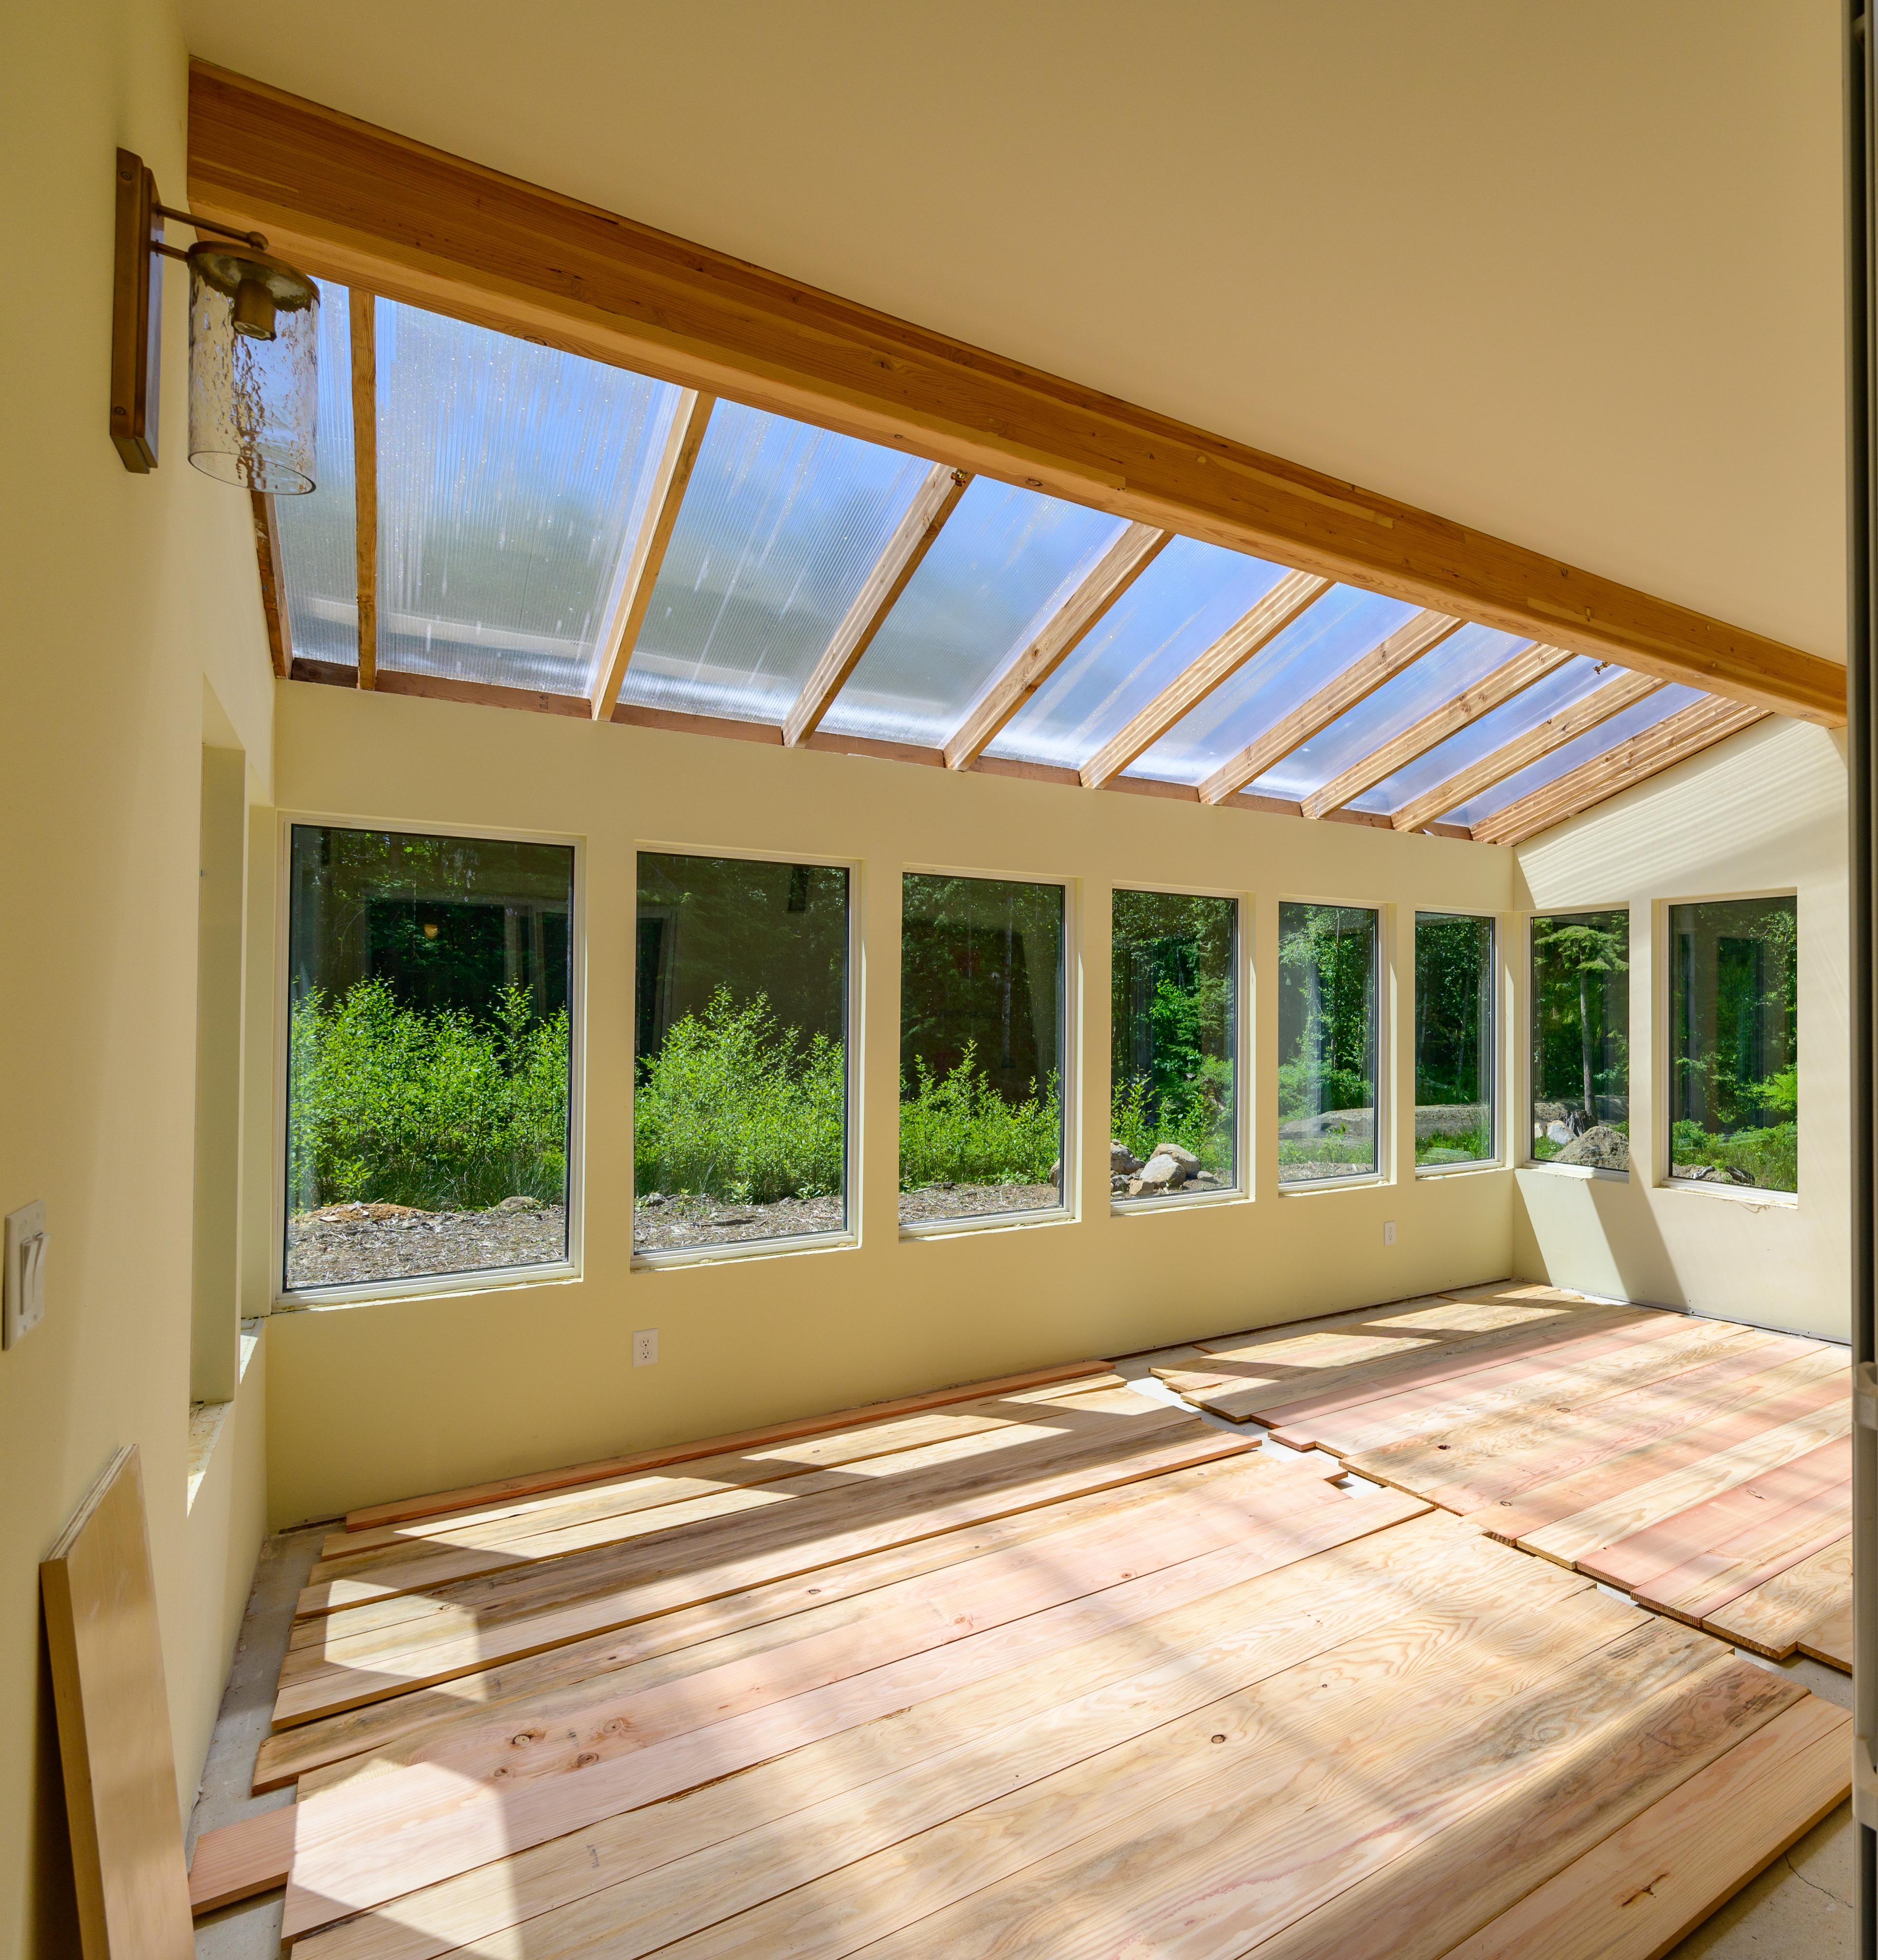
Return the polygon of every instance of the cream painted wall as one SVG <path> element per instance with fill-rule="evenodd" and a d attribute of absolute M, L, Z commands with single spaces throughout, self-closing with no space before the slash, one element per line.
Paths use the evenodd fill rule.
<path fill-rule="evenodd" d="M 161 469 L 145 478 L 124 471 L 106 433 L 115 147 L 143 153 L 169 201 L 183 197 L 186 60 L 179 22 L 165 0 L 72 0 L 0 9 L 0 170 L 17 247 L 0 307 L 0 711 L 8 746 L 0 774 L 1 1077 L 0 1213 L 43 1197 L 52 1239 L 45 1323 L 0 1360 L 0 1952 L 66 1960 L 78 1949 L 38 1602 L 37 1563 L 118 1445 L 142 1449 L 181 1799 L 194 1790 L 258 1544 L 263 1399 L 253 1369 L 193 1516 L 185 1515 L 190 1348 L 198 807 L 203 740 L 239 743 L 254 798 L 271 795 L 272 695 L 246 498 L 189 469 L 184 457 L 186 320 L 183 281 L 168 282 Z"/>
<path fill-rule="evenodd" d="M 1631 1173 L 1627 1182 L 1547 1166 L 1517 1172 L 1514 1240 L 1520 1273 L 1594 1292 L 1843 1338 L 1848 1338 L 1848 962 L 1845 778 L 1841 742 L 1822 730 L 1792 722 L 1765 722 L 1518 850 L 1521 902 L 1540 909 L 1628 905 L 1631 909 Z M 1799 927 L 1800 1191 L 1797 1203 L 1666 1182 L 1663 1087 L 1666 1079 L 1666 978 L 1659 956 L 1667 902 L 1796 890 Z"/>
<path fill-rule="evenodd" d="M 586 1218 L 579 1279 L 276 1314 L 269 1337 L 270 1504 L 279 1524 L 401 1494 L 1085 1355 L 1118 1352 L 1502 1274 L 1510 1268 L 1508 1169 L 1281 1195 L 1276 1183 L 1275 994 L 1255 994 L 1256 1198 L 1149 1215 L 1113 1216 L 1106 1194 L 1109 892 L 1116 883 L 1249 894 L 1255 971 L 1272 975 L 1281 897 L 1379 904 L 1389 913 L 1392 1029 L 1408 1026 L 1404 956 L 1415 905 L 1502 912 L 1510 905 L 1512 854 L 1485 846 L 987 775 L 313 686 L 280 689 L 276 749 L 281 810 L 347 819 L 538 832 L 578 841 L 584 892 Z M 630 1265 L 630 1132 L 635 845 L 858 861 L 861 1084 L 858 1246 L 657 1270 Z M 1070 885 L 1080 1027 L 1075 1104 L 1083 1171 L 1080 1215 L 1064 1223 L 903 1241 L 896 1224 L 899 877 L 905 867 L 1062 878 Z M 1405 1053 L 1393 1046 L 1395 1161 L 1413 1163 Z M 630 1367 L 630 1335 L 659 1328 L 658 1366 Z"/>
<path fill-rule="evenodd" d="M 923 8 L 863 0 L 559 0 L 549 8 L 459 0 L 447 11 L 368 0 L 182 0 L 193 52 L 415 137 L 1828 655 L 1843 648 L 1838 16 L 1835 0 L 950 0 Z"/>

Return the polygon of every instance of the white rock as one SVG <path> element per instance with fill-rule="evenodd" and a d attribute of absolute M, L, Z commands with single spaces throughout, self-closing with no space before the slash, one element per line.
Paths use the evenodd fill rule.
<path fill-rule="evenodd" d="M 1167 1157 L 1181 1167 L 1185 1175 L 1190 1176 L 1202 1168 L 1201 1160 L 1194 1153 L 1176 1143 L 1163 1141 L 1157 1143 L 1151 1154 L 1152 1157 Z"/>
<path fill-rule="evenodd" d="M 1186 1180 L 1187 1171 L 1174 1157 L 1157 1151 L 1141 1169 L 1138 1181 L 1144 1192 L 1151 1193 L 1175 1189 Z"/>

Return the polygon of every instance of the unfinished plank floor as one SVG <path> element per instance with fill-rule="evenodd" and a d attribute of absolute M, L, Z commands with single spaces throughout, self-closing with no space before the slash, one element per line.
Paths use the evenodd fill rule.
<path fill-rule="evenodd" d="M 1361 1476 L 1422 1498 L 1499 1540 L 1627 1591 L 1641 1605 L 1775 1659 L 1800 1652 L 1850 1671 L 1850 1404 L 1848 1357 L 1843 1348 L 1660 1310 L 1614 1307 L 1554 1289 L 1509 1282 L 1202 1342 L 1143 1357 L 1183 1398 L 1294 1446 L 1327 1450 Z"/>
<path fill-rule="evenodd" d="M 1400 1491 L 1341 1488 L 1330 1459 L 1284 1459 L 1240 1432 L 1145 1398 L 1094 1364 L 1074 1379 L 998 1386 L 882 1417 L 697 1449 L 622 1474 L 465 1493 L 331 1535 L 300 1605 L 256 1787 L 298 1787 L 295 1803 L 202 1837 L 191 1878 L 201 1907 L 285 1881 L 285 1933 L 297 1960 L 673 1955 L 828 1960 L 845 1955 L 1402 1956 L 1551 1952 L 1550 1934 L 1615 1916 L 1602 1953 L 1643 1956 L 1706 1914 L 1844 1796 L 1846 1718 L 1787 1679 Z M 1449 1344 L 1529 1322 L 1469 1302 Z M 1625 1892 L 1667 1873 L 1645 1918 L 1619 1911 Z"/>

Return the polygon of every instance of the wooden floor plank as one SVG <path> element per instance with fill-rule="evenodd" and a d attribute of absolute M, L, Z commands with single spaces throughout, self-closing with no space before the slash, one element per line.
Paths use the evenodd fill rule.
<path fill-rule="evenodd" d="M 1704 1624 L 1716 1635 L 1771 1658 L 1784 1659 L 1792 1655 L 1810 1631 L 1836 1613 L 1850 1612 L 1852 1583 L 1851 1544 L 1848 1535 L 1705 1616 Z"/>
<path fill-rule="evenodd" d="M 1537 1483 L 1555 1481 L 1730 1410 L 1749 1406 L 1806 1380 L 1836 1372 L 1844 1358 L 1820 1344 L 1797 1344 L 1749 1332 L 1733 1343 L 1727 1355 L 1667 1380 L 1583 1401 L 1568 1412 L 1524 1410 L 1355 1453 L 1349 1466 L 1374 1479 L 1412 1490 L 1463 1514 L 1511 1497 Z"/>
<path fill-rule="evenodd" d="M 1787 1710 L 1690 1777 L 1454 1949 L 1445 1960 L 1657 1960 L 1838 1805 L 1850 1791 L 1851 1715 L 1812 1698 Z"/>
<path fill-rule="evenodd" d="M 288 1890 L 284 1931 L 290 1937 L 514 1851 L 666 1797 L 1031 1662 L 1122 1633 L 1150 1650 L 1166 1637 L 1141 1626 L 1203 1599 L 1202 1618 L 1230 1610 L 1244 1582 L 1270 1570 L 1275 1555 L 1268 1546 L 1249 1544 L 1244 1555 L 1230 1551 L 1125 1583 L 934 1652 L 922 1653 L 646 1747 L 603 1753 L 552 1777 L 470 1786 L 450 1772 L 425 1764 L 340 1787 L 298 1806 L 294 1869 Z M 1380 1493 L 1351 1499 L 1347 1529 L 1382 1529 L 1400 1519 L 1412 1499 Z"/>
<path fill-rule="evenodd" d="M 1008 1736 L 1022 1733 L 1027 1749 L 1053 1733 L 1058 1739 L 1028 1761 L 1055 1768 L 1154 1727 L 1373 1628 L 1380 1591 L 1405 1616 L 1450 1602 L 1502 1597 L 1521 1567 L 1521 1556 L 1427 1514 L 1189 1607 L 967 1687 L 648 1809 L 625 1813 L 427 1888 L 300 1943 L 298 1960 L 428 1960 L 526 1920 L 538 1933 L 544 1914 L 734 1841 L 769 1823 L 803 1817 L 848 1793 L 865 1793 L 886 1778 L 911 1775 L 937 1788 L 955 1777 L 968 1796 L 972 1765 Z M 1540 1596 L 1548 1614 L 1589 1592 L 1589 1581 L 1526 1561 L 1554 1587 Z"/>
<path fill-rule="evenodd" d="M 1810 1627 L 1798 1641 L 1799 1651 L 1803 1655 L 1833 1666 L 1849 1675 L 1853 1670 L 1853 1605 L 1849 1598 L 1844 1605 Z"/>
<path fill-rule="evenodd" d="M 503 1501 L 508 1498 L 610 1478 L 629 1472 L 775 1443 L 968 1400 L 1109 1372 L 1107 1363 L 1087 1359 L 764 1426 L 720 1436 L 511 1477 L 354 1510 L 345 1516 L 348 1529 L 364 1529 Z"/>
<path fill-rule="evenodd" d="M 1101 1519 L 1126 1524 L 1141 1508 L 1196 1497 L 1203 1501 L 1215 1484 L 1253 1475 L 1271 1478 L 1275 1466 L 1258 1452 L 1232 1454 L 1132 1484 L 1068 1498 L 1060 1503 L 873 1553 L 836 1565 L 705 1602 L 424 1688 L 277 1732 L 262 1742 L 253 1780 L 256 1793 L 278 1788 L 323 1765 L 385 1748 L 407 1736 L 443 1729 L 581 1682 L 750 1630 L 769 1628 L 763 1637 L 780 1640 L 791 1637 L 785 1623 L 808 1612 L 864 1614 L 871 1595 L 885 1586 L 1021 1546 L 1039 1546 L 1060 1534 Z"/>

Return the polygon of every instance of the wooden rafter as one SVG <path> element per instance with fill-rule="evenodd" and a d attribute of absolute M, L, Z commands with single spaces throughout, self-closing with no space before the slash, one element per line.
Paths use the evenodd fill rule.
<path fill-rule="evenodd" d="M 1080 771 L 1084 787 L 1100 788 L 1127 768 L 1202 700 L 1251 660 L 1326 591 L 1331 581 L 1316 574 L 1294 571 L 1287 574 L 1101 748 Z"/>
<path fill-rule="evenodd" d="M 377 450 L 376 436 L 375 298 L 371 292 L 354 287 L 349 294 L 350 348 L 355 497 L 355 562 L 357 587 L 358 686 L 368 690 L 376 687 L 377 643 L 376 593 L 377 527 Z"/>
<path fill-rule="evenodd" d="M 1037 635 L 995 676 L 944 749 L 948 768 L 968 768 L 1063 662 L 1109 609 L 1122 597 L 1170 540 L 1166 533 L 1143 523 L 1128 524 L 1045 622 Z"/>
<path fill-rule="evenodd" d="M 963 496 L 971 479 L 963 472 L 942 464 L 933 466 L 810 674 L 783 724 L 784 740 L 788 746 L 797 746 L 815 732 Z"/>
<path fill-rule="evenodd" d="M 198 63 L 192 66 L 189 121 L 190 204 L 205 216 L 267 233 L 272 250 L 319 275 L 1007 480 L 1527 637 L 1832 726 L 1845 719 L 1844 667 L 1450 520 L 491 170 L 251 80 Z"/>
<path fill-rule="evenodd" d="M 1631 673 L 1612 679 L 1392 813 L 1393 826 L 1401 832 L 1417 830 L 1628 708 L 1658 691 L 1665 684 L 1652 676 Z"/>
<path fill-rule="evenodd" d="M 714 408 L 714 397 L 686 390 L 676 403 L 613 615 L 599 641 L 603 652 L 588 702 L 593 719 L 606 720 L 620 692 Z"/>
<path fill-rule="evenodd" d="M 1453 616 L 1424 610 L 1408 621 L 1214 772 L 1199 787 L 1202 802 L 1215 804 L 1246 786 L 1455 632 L 1463 622 Z"/>
<path fill-rule="evenodd" d="M 1476 841 L 1515 845 L 1662 772 L 1765 718 L 1768 711 L 1711 696 L 1683 709 L 1481 821 L 1472 831 Z"/>
<path fill-rule="evenodd" d="M 285 677 L 291 671 L 292 653 L 273 496 L 268 493 L 250 491 L 262 604 L 272 670 L 276 676 Z"/>
<path fill-rule="evenodd" d="M 1460 728 L 1505 702 L 1575 657 L 1567 649 L 1553 645 L 1529 645 L 1356 762 L 1300 803 L 1302 815 L 1319 819 L 1337 810 L 1445 740 Z"/>

